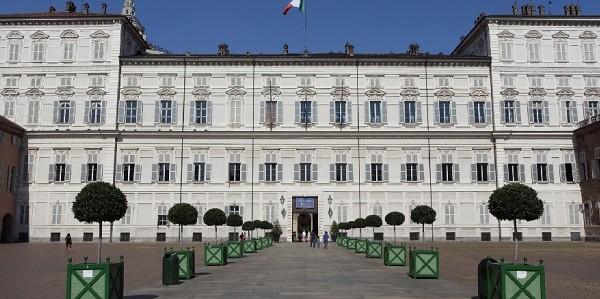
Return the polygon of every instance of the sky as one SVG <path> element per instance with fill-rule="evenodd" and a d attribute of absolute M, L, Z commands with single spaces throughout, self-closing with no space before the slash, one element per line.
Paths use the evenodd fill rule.
<path fill-rule="evenodd" d="M 313 53 L 321 52 L 342 52 L 347 41 L 353 44 L 357 53 L 375 53 L 406 52 L 410 43 L 419 43 L 422 52 L 439 53 L 450 53 L 458 43 L 462 35 L 466 35 L 473 26 L 476 18 L 480 13 L 493 14 L 511 14 L 514 0 L 306 0 L 307 13 L 308 50 Z M 296 9 L 289 12 L 287 16 L 282 15 L 282 9 L 290 0 L 136 0 L 137 15 L 145 27 L 148 40 L 174 53 L 216 53 L 218 43 L 228 43 L 231 53 L 281 53 L 284 42 L 289 45 L 290 52 L 301 52 L 304 48 L 304 26 L 305 16 Z M 43 12 L 52 4 L 59 10 L 64 10 L 65 0 L 0 0 L 0 13 Z M 600 15 L 600 0 L 568 0 L 556 1 L 538 0 L 534 3 L 546 6 L 546 13 L 561 14 L 563 5 L 573 2 L 580 4 L 584 14 Z M 89 2 L 92 11 L 98 11 L 101 3 L 106 2 L 111 13 L 120 13 L 123 0 L 75 0 L 79 11 L 83 2 Z M 519 0 L 518 5 L 533 1 Z"/>

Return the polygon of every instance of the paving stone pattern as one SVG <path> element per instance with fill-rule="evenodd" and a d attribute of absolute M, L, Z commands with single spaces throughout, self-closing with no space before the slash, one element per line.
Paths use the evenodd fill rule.
<path fill-rule="evenodd" d="M 305 244 L 297 243 L 291 244 L 278 244 L 242 259 L 232 259 L 230 264 L 220 267 L 199 266 L 200 260 L 196 269 L 199 275 L 193 279 L 174 286 L 162 286 L 157 282 L 144 288 L 127 292 L 126 298 L 135 299 L 166 298 L 337 298 L 471 298 L 476 295 L 471 289 L 443 279 L 443 271 L 439 280 L 416 280 L 407 276 L 408 267 L 384 267 L 382 259 L 367 259 L 364 254 L 358 254 L 334 245 L 327 249 L 314 249 Z"/>

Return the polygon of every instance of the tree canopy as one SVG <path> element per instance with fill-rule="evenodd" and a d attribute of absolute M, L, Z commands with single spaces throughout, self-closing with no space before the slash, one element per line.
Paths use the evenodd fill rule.
<path fill-rule="evenodd" d="M 273 225 L 267 221 L 261 221 L 260 228 L 264 230 L 267 230 L 272 229 Z"/>
<path fill-rule="evenodd" d="M 247 221 L 242 224 L 242 230 L 247 231 L 251 231 L 255 229 L 255 228 L 252 221 Z"/>
<path fill-rule="evenodd" d="M 167 218 L 172 223 L 179 225 L 193 225 L 197 223 L 198 216 L 198 212 L 196 208 L 191 205 L 187 203 L 179 203 L 172 206 L 169 210 Z"/>
<path fill-rule="evenodd" d="M 373 228 L 382 226 L 382 218 L 377 215 L 370 215 L 365 218 L 366 226 L 369 227 L 373 227 Z"/>
<path fill-rule="evenodd" d="M 228 226 L 235 227 L 239 227 L 243 225 L 243 217 L 237 214 L 229 214 L 231 215 L 227 216 L 226 225 Z"/>
<path fill-rule="evenodd" d="M 367 224 L 365 219 L 363 218 L 356 218 L 354 222 L 354 227 L 357 228 L 361 229 L 366 227 Z"/>
<path fill-rule="evenodd" d="M 125 214 L 127 210 L 127 201 L 126 196 L 122 193 L 120 189 L 106 182 L 94 182 L 84 186 L 77 195 L 72 207 L 72 211 L 75 218 L 79 221 L 87 223 L 113 222 L 122 218 Z"/>
<path fill-rule="evenodd" d="M 253 223 L 254 228 L 257 229 L 262 229 L 262 221 L 260 220 L 254 220 Z"/>
<path fill-rule="evenodd" d="M 355 221 L 350 221 L 346 223 L 347 227 L 347 229 L 352 229 L 357 228 L 355 224 Z"/>
<path fill-rule="evenodd" d="M 405 216 L 403 213 L 399 212 L 389 212 L 385 217 L 385 222 L 389 225 L 395 226 L 402 225 L 405 221 Z"/>
<path fill-rule="evenodd" d="M 498 219 L 503 220 L 519 220 L 532 221 L 541 217 L 544 211 L 543 202 L 538 196 L 537 192 L 532 188 L 520 183 L 510 183 L 494 191 L 490 196 L 488 203 L 488 207 L 491 214 Z"/>
<path fill-rule="evenodd" d="M 214 209 L 210 209 L 204 214 L 203 219 L 204 223 L 209 226 L 220 226 L 225 224 L 227 219 L 225 213 L 221 210 L 217 208 L 212 208 Z"/>
<path fill-rule="evenodd" d="M 428 206 L 424 205 L 419 205 L 414 208 L 411 212 L 411 218 L 412 222 L 420 224 L 432 224 L 435 222 L 436 218 L 436 214 L 435 210 Z"/>

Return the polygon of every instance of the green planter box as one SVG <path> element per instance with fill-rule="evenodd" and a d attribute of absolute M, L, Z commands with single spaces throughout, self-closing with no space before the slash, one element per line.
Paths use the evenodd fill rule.
<path fill-rule="evenodd" d="M 248 240 L 243 242 L 243 249 L 244 253 L 255 253 L 256 251 L 256 244 L 255 240 L 251 239 L 253 240 Z"/>
<path fill-rule="evenodd" d="M 338 236 L 336 240 L 336 244 L 339 246 L 340 246 L 344 243 L 343 242 L 344 237 L 342 236 Z"/>
<path fill-rule="evenodd" d="M 347 240 L 346 244 L 346 248 L 351 250 L 355 250 L 356 246 L 356 241 L 358 240 L 351 238 Z"/>
<path fill-rule="evenodd" d="M 67 282 L 66 299 L 77 298 L 112 299 L 119 299 L 124 297 L 124 264 L 122 256 L 118 263 L 111 263 L 108 258 L 107 261 L 102 263 L 89 263 L 85 262 L 80 264 L 72 264 L 70 258 L 67 267 Z"/>
<path fill-rule="evenodd" d="M 383 255 L 384 259 L 384 265 L 389 266 L 406 266 L 406 247 L 404 244 L 398 245 L 394 245 L 386 242 Z"/>
<path fill-rule="evenodd" d="M 243 258 L 244 248 L 244 242 L 242 241 L 231 241 L 227 243 L 227 257 L 230 258 Z"/>
<path fill-rule="evenodd" d="M 180 279 L 192 279 L 195 275 L 195 251 L 192 247 L 191 251 L 188 247 L 188 250 L 181 250 L 175 252 L 179 259 L 179 265 L 178 269 L 179 273 L 178 274 Z"/>
<path fill-rule="evenodd" d="M 227 264 L 227 245 L 215 245 L 205 244 L 204 251 L 204 260 L 206 266 L 221 266 Z"/>
<path fill-rule="evenodd" d="M 348 248 L 348 242 L 349 238 L 345 237 L 343 237 L 341 242 L 340 245 L 345 248 Z"/>
<path fill-rule="evenodd" d="M 268 246 L 271 247 L 272 247 L 273 243 L 273 238 L 269 236 L 267 239 L 268 239 Z"/>
<path fill-rule="evenodd" d="M 545 271 L 543 265 L 516 264 L 508 263 L 499 263 L 487 262 L 486 289 L 486 294 L 485 298 L 492 299 L 527 298 L 546 299 L 545 282 Z"/>
<path fill-rule="evenodd" d="M 255 249 L 258 253 L 258 251 L 263 249 L 263 245 L 262 238 L 256 238 L 255 240 L 254 238 L 255 244 Z"/>
<path fill-rule="evenodd" d="M 432 249 L 414 249 L 409 251 L 409 271 L 408 275 L 413 278 L 426 278 L 439 279 L 439 251 Z"/>
<path fill-rule="evenodd" d="M 262 247 L 265 248 L 269 247 L 269 239 L 266 237 L 262 237 L 261 239 L 262 243 Z"/>
<path fill-rule="evenodd" d="M 382 257 L 383 249 L 382 242 L 380 241 L 366 241 L 366 257 L 369 258 L 380 258 Z"/>
<path fill-rule="evenodd" d="M 358 238 L 355 242 L 355 252 L 358 253 L 364 253 L 366 252 L 366 248 L 367 240 L 359 239 Z"/>

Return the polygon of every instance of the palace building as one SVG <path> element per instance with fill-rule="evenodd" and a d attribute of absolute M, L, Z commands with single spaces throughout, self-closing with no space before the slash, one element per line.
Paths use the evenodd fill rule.
<path fill-rule="evenodd" d="M 433 233 L 438 240 L 497 240 L 500 228 L 503 238 L 509 239 L 513 228 L 509 222 L 499 224 L 485 206 L 492 191 L 508 182 L 522 182 L 536 189 L 544 203 L 544 215 L 537 221 L 519 223 L 523 240 L 583 240 L 584 216 L 579 180 L 591 169 L 577 160 L 580 153 L 573 143 L 573 133 L 579 122 L 600 112 L 600 16 L 582 15 L 579 6 L 566 6 L 564 15 L 546 15 L 542 8 L 525 6 L 509 15 L 482 15 L 450 55 L 422 53 L 416 44 L 405 53 L 388 54 L 360 53 L 349 42 L 340 53 L 291 53 L 285 45 L 279 54 L 231 54 L 226 44 L 219 45 L 216 54 L 170 54 L 147 43 L 142 23 L 135 16 L 134 1 L 126 0 L 121 14 L 110 14 L 105 5 L 97 12 L 84 5 L 80 11 L 70 2 L 65 11 L 0 15 L 0 114 L 26 129 L 14 227 L 13 239 L 53 242 L 70 233 L 75 240 L 96 240 L 98 226 L 77 222 L 70 210 L 76 195 L 87 182 L 98 181 L 114 182 L 126 195 L 130 206 L 124 218 L 114 224 L 114 238 L 121 241 L 176 240 L 179 228 L 167 221 L 168 208 L 183 201 L 199 209 L 199 224 L 183 228 L 184 240 L 211 239 L 213 230 L 202 223 L 202 214 L 211 207 L 242 215 L 244 221 L 257 219 L 280 223 L 287 241 L 303 230 L 328 231 L 333 221 L 344 222 L 374 214 L 383 217 L 394 210 L 407 214 L 407 222 L 397 229 L 399 237 L 420 239 L 420 225 L 410 223 L 410 211 L 415 205 L 428 204 L 438 211 Z M 391 238 L 392 227 L 385 226 L 376 230 Z M 220 228 L 221 237 L 226 238 L 230 229 Z M 109 226 L 104 224 L 103 238 L 109 235 Z"/>

